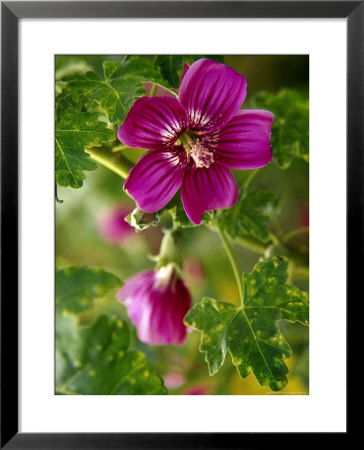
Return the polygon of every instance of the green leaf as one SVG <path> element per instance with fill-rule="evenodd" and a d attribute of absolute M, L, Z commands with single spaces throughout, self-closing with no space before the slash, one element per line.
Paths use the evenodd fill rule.
<path fill-rule="evenodd" d="M 245 378 L 252 372 L 262 386 L 268 385 L 272 391 L 281 390 L 287 383 L 286 375 L 289 371 L 283 360 L 291 356 L 291 350 L 279 328 L 279 321 L 299 322 L 308 326 L 308 297 L 307 293 L 294 286 L 286 285 L 288 261 L 277 258 L 272 258 L 258 263 L 251 274 L 245 273 L 243 277 L 244 289 L 244 305 L 238 306 L 206 297 L 189 311 L 185 319 L 186 324 L 202 332 L 200 351 L 205 353 L 205 359 L 208 364 L 210 376 L 217 373 L 224 362 L 227 351 L 231 354 L 233 363 L 236 367 L 241 377 Z"/>
<path fill-rule="evenodd" d="M 231 208 L 221 211 L 218 219 L 220 224 L 226 231 L 232 239 L 248 235 L 253 237 L 264 243 L 270 242 L 269 229 L 269 222 L 270 218 L 279 214 L 281 210 L 282 204 L 281 199 L 275 193 L 258 189 L 253 189 L 247 192 L 243 192 L 238 202 Z"/>
<path fill-rule="evenodd" d="M 259 93 L 253 100 L 253 107 L 262 109 L 266 109 L 274 113 L 275 117 L 272 128 L 272 133 L 271 140 L 273 155 L 273 159 L 280 168 L 285 169 L 289 167 L 295 158 L 301 158 L 307 162 L 309 161 L 309 101 L 306 95 L 304 95 L 297 91 L 288 89 L 284 89 L 276 94 L 265 92 Z"/>
<path fill-rule="evenodd" d="M 85 266 L 75 266 L 56 271 L 56 311 L 64 314 L 71 313 L 76 314 L 91 308 L 94 299 L 102 297 L 110 290 L 115 290 L 121 287 L 122 283 L 118 277 L 112 274 L 97 268 L 92 268 Z"/>
<path fill-rule="evenodd" d="M 201 55 L 157 55 L 154 60 L 154 67 L 160 70 L 161 73 L 165 80 L 167 80 L 169 84 L 175 88 L 179 88 L 181 81 L 181 76 L 184 69 L 183 65 L 186 63 L 190 65 L 198 59 L 205 58 Z M 223 58 L 218 56 L 208 56 L 208 58 L 221 62 Z"/>
<path fill-rule="evenodd" d="M 100 395 L 165 394 L 166 390 L 161 379 L 147 360 L 146 355 L 138 351 L 128 351 L 130 337 L 127 324 L 118 318 L 111 318 L 101 315 L 89 327 L 77 326 L 75 317 L 58 315 L 56 331 L 56 394 L 67 395 Z"/>
<path fill-rule="evenodd" d="M 73 188 L 77 188 L 81 187 L 85 178 L 84 171 L 91 171 L 96 169 L 97 165 L 85 151 L 85 147 L 101 146 L 103 142 L 114 140 L 115 136 L 113 131 L 107 128 L 106 124 L 98 120 L 98 114 L 92 114 L 80 111 L 80 100 L 78 95 L 61 95 L 56 101 L 56 122 L 55 139 L 56 154 L 55 159 L 56 181 L 59 186 L 70 186 Z"/>
<path fill-rule="evenodd" d="M 76 93 L 82 96 L 84 105 L 89 112 L 97 111 L 104 113 L 107 117 L 110 123 L 116 123 L 120 124 L 125 118 L 128 112 L 136 99 L 145 95 L 146 92 L 143 86 L 142 82 L 152 82 L 167 88 L 172 87 L 163 78 L 158 70 L 153 67 L 153 63 L 145 58 L 136 57 L 132 57 L 125 62 L 116 62 L 106 61 L 103 66 L 104 70 L 103 78 L 91 70 L 85 73 L 71 75 L 63 79 L 63 86 L 62 91 L 64 94 L 71 93 Z"/>

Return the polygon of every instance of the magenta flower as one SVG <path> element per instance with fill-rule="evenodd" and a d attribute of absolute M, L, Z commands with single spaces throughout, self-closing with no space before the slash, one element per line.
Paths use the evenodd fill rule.
<path fill-rule="evenodd" d="M 126 305 L 129 316 L 136 327 L 138 336 L 141 341 L 150 344 L 171 344 L 176 345 L 181 344 L 185 341 L 187 328 L 182 322 L 191 305 L 191 296 L 182 279 L 179 278 L 176 268 L 172 263 L 157 270 L 148 270 L 137 274 L 127 279 L 123 287 L 117 294 L 117 298 Z"/>
<path fill-rule="evenodd" d="M 101 236 L 107 241 L 115 245 L 120 244 L 129 240 L 131 236 L 135 234 L 133 227 L 131 227 L 129 223 L 124 220 L 131 213 L 131 208 L 124 205 L 118 205 L 107 209 L 108 210 L 103 211 L 98 220 L 97 224 L 97 228 Z"/>
<path fill-rule="evenodd" d="M 181 393 L 184 395 L 208 395 L 208 394 L 210 390 L 208 386 L 204 385 L 196 385 L 192 387 L 191 387 L 183 392 Z"/>
<path fill-rule="evenodd" d="M 206 59 L 200 59 L 191 65 L 184 74 L 179 91 L 179 99 L 166 97 L 141 98 L 136 101 L 118 131 L 118 139 L 128 146 L 153 150 L 143 156 L 131 170 L 123 186 L 142 210 L 152 213 L 158 211 L 167 204 L 181 187 L 181 196 L 184 208 L 189 219 L 196 224 L 200 224 L 204 212 L 233 206 L 238 199 L 238 188 L 230 169 L 250 169 L 262 167 L 272 159 L 270 141 L 271 127 L 274 117 L 271 112 L 260 110 L 239 110 L 246 96 L 247 84 L 244 77 L 228 66 Z"/>

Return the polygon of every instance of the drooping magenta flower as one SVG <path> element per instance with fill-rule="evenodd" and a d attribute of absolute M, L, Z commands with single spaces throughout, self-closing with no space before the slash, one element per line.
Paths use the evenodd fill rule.
<path fill-rule="evenodd" d="M 97 229 L 102 238 L 111 243 L 117 245 L 127 241 L 135 234 L 134 230 L 131 226 L 125 219 L 131 213 L 131 208 L 122 204 L 120 205 L 115 205 L 103 211 L 100 215 L 97 222 Z"/>
<path fill-rule="evenodd" d="M 156 270 L 149 270 L 141 272 L 127 279 L 123 287 L 117 294 L 117 298 L 126 305 L 129 316 L 136 327 L 138 336 L 141 341 L 150 344 L 169 344 L 178 345 L 183 343 L 186 338 L 187 327 L 184 325 L 183 320 L 191 305 L 191 296 L 182 279 L 178 277 L 178 273 L 173 263 Z"/>
<path fill-rule="evenodd" d="M 247 84 L 244 77 L 228 66 L 208 59 L 200 59 L 191 65 L 184 73 L 179 91 L 179 98 L 159 97 L 141 98 L 136 101 L 118 131 L 118 139 L 128 146 L 153 150 L 143 156 L 131 170 L 123 186 L 142 210 L 152 213 L 157 211 L 166 205 L 181 187 L 181 196 L 184 208 L 189 219 L 196 224 L 200 224 L 203 212 L 233 206 L 238 199 L 238 188 L 230 169 L 252 169 L 262 167 L 273 158 L 270 143 L 271 126 L 274 117 L 271 112 L 260 110 L 239 110 L 246 96 Z"/>

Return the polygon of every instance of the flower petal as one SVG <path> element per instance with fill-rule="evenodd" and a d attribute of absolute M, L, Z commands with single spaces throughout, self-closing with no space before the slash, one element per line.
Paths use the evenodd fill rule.
<path fill-rule="evenodd" d="M 150 152 L 144 155 L 131 170 L 127 179 L 125 180 L 124 187 L 142 210 L 149 213 L 156 212 L 167 204 L 175 194 L 181 185 L 185 168 L 180 162 L 177 151 L 156 151 Z"/>
<path fill-rule="evenodd" d="M 157 344 L 169 344 L 178 345 L 183 343 L 187 336 L 187 327 L 184 325 L 183 320 L 191 306 L 191 296 L 184 283 L 181 279 L 177 279 L 174 286 L 169 286 L 163 290 L 155 290 L 150 293 L 150 298 L 152 307 L 151 310 L 150 326 L 145 331 L 143 336 L 139 333 L 139 336 L 146 342 Z M 143 331 L 140 328 L 139 332 Z"/>
<path fill-rule="evenodd" d="M 263 167 L 271 161 L 272 157 L 272 152 L 270 143 L 271 127 L 273 122 L 274 116 L 271 112 L 262 110 L 240 110 L 219 133 L 217 143 L 214 152 L 217 161 L 224 166 L 239 169 L 250 169 Z"/>
<path fill-rule="evenodd" d="M 135 326 L 137 326 L 140 322 L 142 320 L 143 314 L 146 311 L 145 304 L 148 299 L 148 293 L 153 287 L 155 279 L 155 270 L 148 270 L 136 274 L 126 280 L 124 285 L 117 293 L 117 297 L 119 301 L 125 303 L 128 310 L 128 314 Z"/>
<path fill-rule="evenodd" d="M 188 112 L 190 123 L 190 128 L 200 131 L 212 131 L 222 127 L 225 124 L 235 115 L 241 106 L 246 96 L 247 84 L 245 78 L 233 69 L 223 64 L 207 59 L 200 59 L 192 64 L 184 75 L 179 92 L 179 99 Z"/>
<path fill-rule="evenodd" d="M 237 200 L 238 196 L 238 188 L 235 180 L 229 169 L 217 164 L 213 164 L 207 168 L 198 168 L 191 170 L 185 174 L 182 185 L 182 192 L 181 196 L 184 208 L 189 219 L 197 225 L 201 223 L 202 216 L 204 212 L 220 208 L 225 208 L 233 206 Z"/>
<path fill-rule="evenodd" d="M 145 97 L 136 100 L 129 112 L 124 122 L 118 130 L 118 139 L 127 146 L 132 147 L 154 150 L 160 150 L 173 144 L 180 134 L 184 132 L 187 128 L 187 115 L 183 107 L 176 98 L 164 97 Z"/>

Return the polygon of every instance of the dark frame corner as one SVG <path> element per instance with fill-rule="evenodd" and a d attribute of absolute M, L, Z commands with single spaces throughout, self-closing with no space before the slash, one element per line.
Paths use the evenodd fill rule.
<path fill-rule="evenodd" d="M 91 449 L 138 449 L 142 448 L 161 449 L 167 448 L 180 449 L 216 449 L 260 447 L 264 440 L 273 439 L 271 434 L 235 433 L 135 433 L 90 433 L 76 434 L 18 433 L 18 324 L 12 319 L 18 316 L 17 292 L 18 286 L 18 51 L 18 23 L 20 18 L 172 18 L 176 17 L 219 18 L 347 18 L 347 180 L 347 299 L 360 291 L 359 283 L 364 273 L 363 254 L 364 191 L 363 186 L 364 156 L 364 1 L 329 1 L 197 1 L 189 4 L 187 9 L 184 1 L 127 1 L 65 2 L 59 1 L 1 2 L 1 243 L 1 369 L 1 448 L 12 449 L 64 449 L 68 448 Z M 280 443 L 289 442 L 292 436 L 279 434 Z M 347 437 L 348 433 L 340 433 L 335 439 Z M 310 438 L 310 432 L 301 437 L 305 441 Z M 8 301 L 10 292 L 12 301 Z"/>

